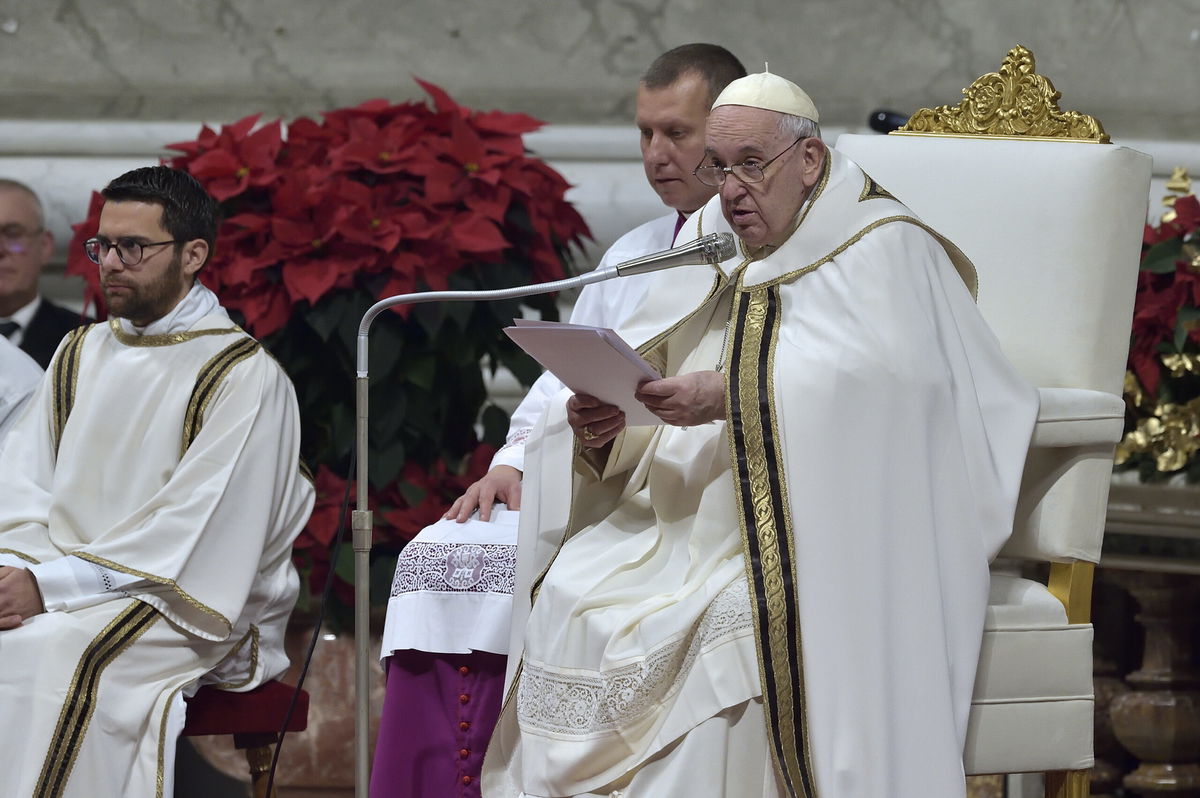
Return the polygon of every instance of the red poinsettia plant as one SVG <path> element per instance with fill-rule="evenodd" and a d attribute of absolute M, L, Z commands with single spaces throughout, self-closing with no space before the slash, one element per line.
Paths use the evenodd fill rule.
<path fill-rule="evenodd" d="M 565 195 L 569 184 L 549 166 L 527 153 L 522 137 L 542 124 L 524 114 L 467 110 L 437 86 L 418 80 L 432 102 L 389 103 L 381 99 L 284 124 L 251 116 L 217 130 L 204 126 L 196 140 L 167 145 L 180 154 L 164 161 L 193 175 L 218 201 L 224 215 L 213 257 L 199 276 L 246 329 L 260 338 L 291 375 L 300 401 L 305 458 L 316 474 L 318 507 L 295 548 L 297 561 L 315 589 L 331 566 L 346 583 L 351 582 L 351 554 L 330 563 L 329 545 L 335 533 L 353 441 L 355 339 L 362 314 L 379 298 L 423 290 L 498 288 L 565 277 L 573 254 L 590 232 Z M 372 326 L 369 466 L 377 544 L 372 566 L 373 597 L 385 601 L 396 553 L 420 528 L 436 519 L 449 501 L 483 473 L 507 426 L 507 415 L 487 399 L 483 370 L 506 366 L 528 385 L 539 369 L 499 331 L 528 306 L 550 319 L 557 316 L 551 296 L 500 302 L 420 305 L 384 314 Z M 66 271 L 83 276 L 100 318 L 105 312 L 96 269 L 82 253 L 81 242 L 95 232 L 102 200 L 94 193 L 88 219 L 76 226 Z"/>
<path fill-rule="evenodd" d="M 1182 473 L 1188 482 L 1200 482 L 1200 387 L 1200 202 L 1191 194 L 1176 198 L 1159 226 L 1146 225 L 1135 307 L 1125 394 L 1127 409 L 1126 435 L 1117 448 L 1116 465 L 1120 470 L 1137 469 L 1141 481 L 1162 481 Z"/>

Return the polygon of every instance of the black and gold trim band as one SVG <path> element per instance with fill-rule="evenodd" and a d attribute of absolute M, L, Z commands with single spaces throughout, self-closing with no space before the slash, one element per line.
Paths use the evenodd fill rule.
<path fill-rule="evenodd" d="M 63 795 L 68 779 L 82 747 L 82 743 L 97 702 L 100 680 L 106 667 L 142 635 L 161 616 L 154 608 L 135 600 L 131 605 L 109 624 L 87 647 L 81 657 L 70 686 L 34 792 L 34 798 L 57 798 Z"/>
<path fill-rule="evenodd" d="M 250 337 L 244 337 L 226 347 L 208 361 L 199 372 L 185 413 L 181 447 L 181 457 L 200 432 L 204 413 L 209 403 L 224 379 L 236 365 L 256 353 L 260 347 L 259 342 Z"/>
<path fill-rule="evenodd" d="M 52 409 L 53 425 L 52 433 L 54 450 L 56 455 L 62 435 L 74 402 L 79 372 L 80 356 L 87 333 L 95 325 L 88 325 L 75 328 L 67 333 L 65 342 L 51 366 L 53 373 L 53 405 Z"/>
<path fill-rule="evenodd" d="M 735 470 L 735 492 L 753 612 L 767 726 L 776 769 L 791 798 L 814 798 L 817 794 L 808 736 L 800 622 L 793 556 L 795 549 L 774 398 L 773 359 L 780 323 L 779 287 L 769 286 L 741 292 L 736 300 L 732 347 L 734 368 L 729 369 L 727 404 L 729 409 L 728 438 Z"/>

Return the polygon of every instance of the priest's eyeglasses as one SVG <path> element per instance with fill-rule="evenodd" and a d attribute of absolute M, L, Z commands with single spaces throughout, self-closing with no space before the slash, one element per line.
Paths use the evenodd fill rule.
<path fill-rule="evenodd" d="M 724 185 L 727 174 L 732 174 L 744 183 L 758 183 L 764 180 L 766 168 L 791 149 L 806 137 L 802 136 L 798 138 L 782 151 L 772 158 L 762 164 L 752 161 L 741 162 L 730 166 L 710 165 L 701 165 L 694 170 L 693 174 L 701 183 L 713 187 L 720 187 Z"/>
<path fill-rule="evenodd" d="M 138 266 L 145 256 L 144 250 L 149 247 L 156 247 L 176 243 L 177 239 L 157 242 L 142 242 L 134 238 L 126 237 L 119 238 L 115 242 L 101 236 L 97 236 L 84 241 L 83 248 L 88 258 L 94 263 L 100 265 L 111 249 L 116 249 L 118 258 L 122 264 L 128 267 Z"/>

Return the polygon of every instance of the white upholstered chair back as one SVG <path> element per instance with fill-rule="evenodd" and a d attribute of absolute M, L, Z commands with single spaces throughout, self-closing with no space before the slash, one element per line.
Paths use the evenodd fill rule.
<path fill-rule="evenodd" d="M 1149 156 L 1120 146 L 1087 142 L 894 135 L 842 135 L 836 146 L 928 224 L 952 241 L 972 260 L 978 272 L 980 308 L 1012 362 L 1042 392 L 1042 410 L 1026 473 L 1014 533 L 1001 555 L 1059 562 L 1099 560 L 1113 443 L 1119 438 L 1123 414 L 1121 396 L 1151 168 Z M 1100 428 L 1090 444 L 1078 445 L 1078 434 L 1057 440 L 1057 423 L 1069 422 L 1073 431 L 1090 422 Z"/>

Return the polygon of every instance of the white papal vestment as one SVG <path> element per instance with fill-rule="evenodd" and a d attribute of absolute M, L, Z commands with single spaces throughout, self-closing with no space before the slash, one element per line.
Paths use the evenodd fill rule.
<path fill-rule="evenodd" d="M 796 231 L 777 249 L 739 255 L 699 282 L 699 267 L 660 273 L 661 285 L 623 327 L 666 376 L 716 368 L 726 375 L 728 421 L 693 426 L 626 429 L 603 460 L 578 454 L 560 396 L 529 443 L 521 524 L 509 695 L 484 765 L 486 798 L 556 798 L 579 795 L 876 798 L 959 798 L 965 791 L 961 756 L 989 585 L 988 562 L 1008 535 L 1037 403 L 1036 392 L 1014 373 L 973 304 L 971 264 L 843 156 L 830 152 L 820 181 L 798 216 Z M 695 219 L 695 233 L 728 230 L 716 198 Z"/>
<path fill-rule="evenodd" d="M 203 682 L 245 690 L 281 673 L 287 662 L 282 647 L 284 625 L 297 596 L 298 580 L 290 561 L 291 543 L 309 517 L 313 489 L 299 469 L 299 419 L 294 391 L 280 366 L 218 308 L 177 333 L 137 335 L 115 321 L 79 329 L 65 338 L 29 410 L 7 440 L 0 458 L 0 564 L 31 568 L 42 581 L 48 610 L 0 636 L 0 748 L 0 796 L 169 796 L 175 738 L 183 723 L 181 693 Z M 195 288 L 188 301 L 209 298 L 207 289 Z"/>

